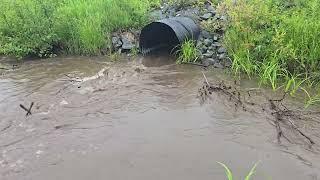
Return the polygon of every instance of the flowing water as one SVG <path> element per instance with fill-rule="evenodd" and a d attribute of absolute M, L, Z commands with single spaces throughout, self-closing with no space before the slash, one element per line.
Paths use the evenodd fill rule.
<path fill-rule="evenodd" d="M 281 145 L 277 143 L 275 128 L 268 122 L 263 114 L 237 111 L 223 100 L 222 96 L 217 95 L 209 103 L 201 104 L 197 97 L 198 89 L 203 83 L 202 68 L 193 66 L 176 65 L 166 57 L 127 58 L 117 62 L 108 62 L 107 58 L 68 57 L 34 61 L 14 62 L 2 59 L 7 68 L 16 63 L 15 70 L 3 71 L 0 77 L 0 180 L 7 180 L 115 180 L 174 180 L 219 180 L 226 179 L 223 168 L 216 162 L 223 162 L 231 168 L 236 179 L 243 179 L 255 163 L 259 162 L 254 179 L 295 180 L 320 180 L 320 155 L 318 149 L 320 129 L 315 125 L 311 134 L 317 144 L 310 149 L 301 144 L 285 143 Z M 209 81 L 231 80 L 226 73 L 217 70 L 206 72 Z M 26 116 L 26 112 L 19 105 L 28 108 L 33 101 L 32 115 Z M 249 81 L 246 86 L 252 85 Z"/>

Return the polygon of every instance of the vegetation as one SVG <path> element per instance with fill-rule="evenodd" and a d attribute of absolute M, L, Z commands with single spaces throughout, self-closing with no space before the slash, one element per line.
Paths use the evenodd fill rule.
<path fill-rule="evenodd" d="M 101 50 L 110 47 L 110 33 L 120 29 L 137 27 L 143 25 L 147 20 L 146 13 L 149 9 L 160 5 L 160 0 L 14 0 L 0 0 L 0 54 L 11 55 L 18 57 L 33 56 L 50 56 L 58 50 L 62 51 L 66 53 L 81 55 L 93 55 L 100 54 Z"/>
<path fill-rule="evenodd" d="M 196 47 L 196 45 L 194 41 L 192 40 L 188 40 L 183 43 L 182 44 L 180 49 L 176 52 L 178 55 L 177 62 L 178 64 L 187 63 L 192 63 L 198 61 L 199 59 L 200 52 L 199 51 Z"/>
<path fill-rule="evenodd" d="M 228 179 L 229 180 L 233 180 L 233 175 L 230 169 L 224 164 L 220 162 L 218 162 L 223 168 L 224 166 L 225 172 L 226 170 L 226 175 Z M 251 178 L 255 173 L 256 168 L 258 164 L 255 164 L 248 174 L 245 178 L 245 180 L 250 180 Z"/>
<path fill-rule="evenodd" d="M 319 101 L 320 91 L 319 92 L 320 73 L 319 69 L 320 65 L 320 20 L 320 0 L 253 0 L 239 0 L 235 1 L 231 0 L 226 0 L 219 6 L 226 9 L 229 17 L 230 23 L 225 35 L 225 43 L 233 60 L 232 70 L 237 74 L 245 73 L 250 77 L 255 76 L 259 77 L 261 84 L 268 85 L 270 84 L 274 90 L 281 88 L 293 95 L 299 90 L 306 92 L 309 105 Z M 319 94 L 316 98 L 311 94 Z M 318 92 L 312 92 L 316 88 Z"/>

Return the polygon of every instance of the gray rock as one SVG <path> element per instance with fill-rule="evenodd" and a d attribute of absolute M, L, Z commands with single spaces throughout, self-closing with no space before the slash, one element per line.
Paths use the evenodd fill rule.
<path fill-rule="evenodd" d="M 218 61 L 212 58 L 207 58 L 202 60 L 202 64 L 205 66 L 210 66 L 216 64 Z"/>
<path fill-rule="evenodd" d="M 226 53 L 227 50 L 223 47 L 220 47 L 218 50 L 218 52 L 219 54 Z"/>
<path fill-rule="evenodd" d="M 232 62 L 230 58 L 228 57 L 226 57 L 223 61 L 225 67 L 229 67 L 228 68 L 232 66 Z"/>
<path fill-rule="evenodd" d="M 209 12 L 213 14 L 214 16 L 216 14 L 216 10 L 213 8 L 214 7 L 209 4 L 208 5 L 207 3 L 206 8 L 208 11 Z"/>
<path fill-rule="evenodd" d="M 226 59 L 226 55 L 227 54 L 223 53 L 218 55 L 218 59 L 222 60 Z"/>
<path fill-rule="evenodd" d="M 213 40 L 211 39 L 205 39 L 204 41 L 204 45 L 209 46 L 211 46 L 213 42 Z"/>
<path fill-rule="evenodd" d="M 200 18 L 199 17 L 200 12 L 198 8 L 190 8 L 185 10 L 181 10 L 177 12 L 176 11 L 176 16 L 182 16 L 191 17 L 196 19 Z"/>
<path fill-rule="evenodd" d="M 212 58 L 214 54 L 214 52 L 212 51 L 208 51 L 204 54 L 202 55 L 206 58 Z"/>
<path fill-rule="evenodd" d="M 121 47 L 122 45 L 122 43 L 120 37 L 116 36 L 113 36 L 112 39 L 112 45 L 114 49 L 117 49 Z"/>
<path fill-rule="evenodd" d="M 215 35 L 213 38 L 214 41 L 218 41 L 219 37 L 218 39 L 218 36 Z"/>
<path fill-rule="evenodd" d="M 208 50 L 209 49 L 205 46 L 203 46 L 200 50 L 202 54 L 205 54 Z"/>
<path fill-rule="evenodd" d="M 121 34 L 122 47 L 121 47 L 124 51 L 128 51 L 134 48 L 135 46 L 135 42 L 136 42 L 135 38 L 133 34 L 129 32 L 126 32 Z"/>
<path fill-rule="evenodd" d="M 202 30 L 201 33 L 201 37 L 206 38 L 206 39 L 211 38 L 211 37 L 210 33 L 204 30 Z"/>
<path fill-rule="evenodd" d="M 212 16 L 213 18 L 213 14 L 211 13 L 207 13 L 200 17 L 202 20 L 207 20 L 211 18 Z"/>
<path fill-rule="evenodd" d="M 216 42 L 212 44 L 214 45 L 212 46 L 217 47 L 221 47 L 222 45 L 220 43 Z"/>

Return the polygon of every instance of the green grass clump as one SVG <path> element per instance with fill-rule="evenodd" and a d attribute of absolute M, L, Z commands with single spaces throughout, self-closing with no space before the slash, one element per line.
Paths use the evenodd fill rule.
<path fill-rule="evenodd" d="M 228 180 L 233 180 L 233 175 L 231 170 L 224 164 L 220 162 L 217 163 L 220 164 L 225 169 Z M 245 180 L 250 180 L 253 175 L 255 174 L 256 168 L 258 164 L 259 163 L 255 164 L 248 174 L 245 178 Z"/>
<path fill-rule="evenodd" d="M 0 54 L 18 56 L 16 57 L 35 56 L 49 56 L 57 50 L 61 50 L 66 53 L 80 55 L 93 55 L 100 54 L 101 49 L 107 49 L 110 45 L 110 33 L 117 30 L 138 27 L 147 22 L 147 12 L 154 6 L 159 5 L 160 0 L 54 0 L 0 0 Z"/>
<path fill-rule="evenodd" d="M 177 63 L 177 64 L 188 63 L 193 63 L 198 61 L 199 59 L 200 52 L 199 51 L 196 47 L 196 45 L 194 41 L 192 40 L 188 40 L 184 42 L 183 42 L 180 48 L 181 49 L 176 52 L 178 54 Z"/>
<path fill-rule="evenodd" d="M 282 88 L 293 95 L 302 88 L 309 89 L 319 88 L 320 46 L 320 0 L 289 0 L 253 0 L 249 1 L 245 0 L 237 0 L 236 3 L 231 0 L 225 0 L 225 5 L 230 19 L 230 23 L 225 35 L 225 43 L 228 49 L 229 54 L 233 60 L 233 71 L 237 74 L 245 73 L 250 77 L 255 76 L 259 77 L 261 84 L 271 85 L 274 90 Z"/>

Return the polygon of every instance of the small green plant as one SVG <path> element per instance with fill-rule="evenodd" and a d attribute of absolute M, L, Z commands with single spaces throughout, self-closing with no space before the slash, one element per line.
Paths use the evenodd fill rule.
<path fill-rule="evenodd" d="M 183 42 L 180 49 L 176 52 L 178 56 L 177 60 L 177 64 L 188 63 L 197 62 L 199 59 L 199 51 L 196 47 L 196 45 L 194 41 L 192 40 L 188 40 L 184 42 Z"/>
<path fill-rule="evenodd" d="M 231 170 L 224 164 L 220 162 L 217 163 L 219 164 L 225 169 L 227 178 L 229 179 L 227 180 L 233 180 L 233 175 Z M 258 164 L 259 163 L 256 163 L 245 178 L 245 180 L 250 180 L 253 175 L 255 174 L 256 168 Z"/>

